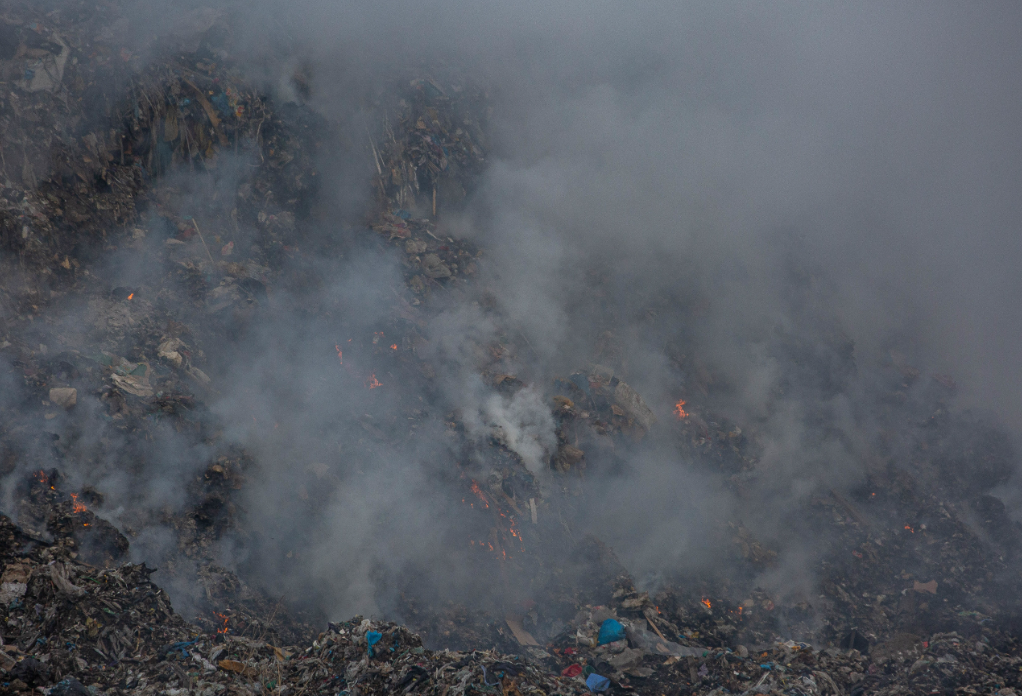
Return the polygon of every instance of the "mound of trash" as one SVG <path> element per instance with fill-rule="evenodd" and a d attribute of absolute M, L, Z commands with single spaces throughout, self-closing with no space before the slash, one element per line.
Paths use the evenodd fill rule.
<path fill-rule="evenodd" d="M 32 3 L 12 3 L 0 19 L 0 70 L 8 87 L 0 99 L 0 469 L 6 515 L 0 518 L 0 683 L 6 693 L 167 695 L 568 694 L 1017 694 L 1022 666 L 1019 642 L 1021 528 L 991 491 L 1014 473 L 1014 451 L 1005 435 L 951 405 L 957 386 L 947 375 L 924 376 L 895 350 L 879 361 L 867 390 L 879 444 L 862 483 L 849 492 L 819 486 L 790 511 L 792 533 L 827 541 L 804 573 L 819 578 L 812 592 L 764 590 L 756 579 L 777 568 L 779 551 L 740 518 L 712 530 L 724 568 L 637 583 L 607 544 L 566 521 L 593 472 L 620 472 L 627 452 L 658 436 L 740 502 L 754 483 L 775 475 L 761 466 L 763 434 L 724 415 L 714 398 L 728 389 L 726 377 L 710 371 L 687 333 L 656 337 L 678 395 L 660 411 L 633 374 L 610 312 L 594 323 L 592 359 L 533 383 L 516 369 L 516 356 L 537 353 L 526 338 L 504 331 L 491 289 L 479 277 L 486 250 L 454 233 L 449 220 L 473 194 L 488 163 L 486 91 L 425 69 L 384 88 L 386 108 L 364 105 L 376 123 L 353 134 L 303 103 L 310 88 L 301 67 L 289 79 L 296 98 L 281 101 L 233 62 L 230 16 L 208 8 L 185 13 L 152 54 L 127 45 L 117 3 L 65 6 L 44 14 Z M 283 530 L 275 547 L 254 521 L 267 515 L 244 497 L 261 469 L 252 452 L 235 442 L 213 406 L 245 368 L 234 365 L 270 311 L 338 326 L 365 309 L 346 296 L 334 302 L 315 291 L 335 280 L 323 262 L 367 249 L 393 260 L 370 328 L 316 346 L 323 363 L 258 366 L 261 375 L 298 403 L 304 395 L 287 376 L 330 368 L 343 373 L 359 407 L 354 417 L 318 423 L 320 438 L 344 440 L 343 456 L 366 467 L 432 432 L 451 456 L 431 472 L 465 522 L 451 539 L 502 606 L 431 600 L 414 577 L 390 578 L 390 617 L 328 622 L 322 605 L 265 581 L 313 553 Z M 516 423 L 461 412 L 444 398 L 442 342 L 426 329 L 445 309 L 466 305 L 496 328 L 486 339 L 466 340 L 474 384 L 500 403 L 549 415 L 549 438 L 537 444 L 515 430 Z M 822 320 L 811 340 L 775 336 L 788 385 L 809 385 L 830 400 L 857 369 L 851 339 Z M 346 484 L 342 465 L 317 461 L 283 466 L 289 505 L 316 512 Z M 372 165 L 358 214 L 340 210 L 318 166 L 324 154 L 340 160 L 356 150 Z M 168 467 L 162 447 L 170 436 L 181 449 L 178 499 L 131 498 Z M 412 396 L 377 409 L 372 398 L 396 383 Z M 598 303 L 615 291 L 594 271 L 589 291 Z M 85 470 L 103 484 L 75 487 L 68 472 Z M 263 415 L 258 389 L 236 398 Z M 254 432 L 273 431 L 280 423 L 252 416 Z M 162 558 L 158 569 L 135 561 L 149 552 Z M 345 289 L 361 301 L 359 282 Z"/>

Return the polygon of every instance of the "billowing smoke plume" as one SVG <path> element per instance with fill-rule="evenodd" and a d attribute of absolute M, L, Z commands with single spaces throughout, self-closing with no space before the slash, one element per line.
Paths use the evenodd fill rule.
<path fill-rule="evenodd" d="M 217 555 L 275 590 L 304 594 L 329 615 L 400 611 L 398 597 L 412 577 L 426 592 L 495 607 L 504 593 L 529 593 L 474 565 L 465 541 L 476 532 L 453 491 L 502 469 L 525 468 L 520 521 L 590 532 L 610 544 L 630 571 L 647 580 L 726 565 L 725 538 L 747 528 L 779 555 L 758 582 L 793 593 L 810 592 L 814 577 L 804 571 L 826 544 L 792 515 L 812 495 L 860 488 L 877 460 L 898 455 L 899 438 L 882 427 L 876 385 L 894 368 L 955 377 L 959 407 L 990 409 L 1011 429 L 1022 423 L 1016 327 L 1022 324 L 1018 185 L 1020 178 L 1018 6 L 1011 4 L 874 7 L 571 4 L 371 3 L 291 2 L 209 8 L 159 7 L 124 15 L 123 35 L 153 61 L 188 42 L 190 25 L 225 27 L 236 69 L 281 105 L 298 103 L 335 137 L 316 143 L 317 192 L 305 219 L 279 222 L 299 227 L 305 248 L 286 257 L 288 283 L 269 290 L 229 341 L 199 346 L 184 333 L 207 405 L 188 433 L 167 425 L 152 443 L 112 438 L 101 403 L 83 394 L 72 425 L 61 415 L 47 426 L 91 457 L 61 464 L 75 485 L 105 491 L 103 514 L 136 532 L 135 557 L 164 561 L 177 554 L 160 518 L 188 505 L 188 484 L 218 457 L 244 452 L 243 533 L 223 537 Z M 486 93 L 487 158 L 470 191 L 439 214 L 433 236 L 480 248 L 471 282 L 455 279 L 411 315 L 404 303 L 403 251 L 367 240 L 376 152 L 410 75 L 430 73 Z M 650 422 L 626 447 L 559 441 L 556 401 L 574 375 L 598 375 L 639 395 Z M 217 209 L 228 218 L 237 196 L 251 196 L 256 153 L 223 154 L 214 173 L 167 172 L 175 210 Z M 131 312 L 97 299 L 68 299 L 42 342 L 137 331 Z M 702 439 L 742 443 L 755 462 L 720 464 L 684 443 L 673 409 L 685 398 Z M 107 253 L 94 266 L 111 286 L 137 287 L 159 273 L 145 254 Z M 586 455 L 585 476 L 566 477 L 551 464 L 566 443 Z M 19 476 L 32 467 L 53 444 L 25 439 Z M 234 231 L 235 249 L 259 246 L 259 234 L 243 224 Z M 205 309 L 175 308 L 181 325 L 202 324 Z M 18 402 L 18 384 L 0 371 L 0 398 Z M 919 382 L 904 397 L 923 403 L 931 387 Z M 204 237 L 195 253 L 213 256 Z M 150 229 L 166 223 L 152 210 Z"/>

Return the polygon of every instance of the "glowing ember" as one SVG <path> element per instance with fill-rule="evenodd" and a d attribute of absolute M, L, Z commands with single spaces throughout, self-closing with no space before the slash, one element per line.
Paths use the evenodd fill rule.
<path fill-rule="evenodd" d="M 48 480 L 48 478 L 43 470 L 40 470 L 35 476 L 36 480 L 45 485 Z"/>
<path fill-rule="evenodd" d="M 134 293 L 130 293 L 128 297 L 127 296 L 127 300 L 132 300 L 134 295 Z"/>
<path fill-rule="evenodd" d="M 471 485 L 471 490 L 483 503 L 486 508 L 489 508 L 488 500 L 484 493 L 481 490 L 475 480 L 472 480 Z"/>
<path fill-rule="evenodd" d="M 73 505 L 72 509 L 72 513 L 80 513 L 85 512 L 89 509 L 86 506 L 78 501 L 78 496 L 75 492 L 70 494 L 72 501 Z"/>
<path fill-rule="evenodd" d="M 338 356 L 339 361 L 343 366 L 343 353 L 338 344 L 335 344 L 335 348 Z"/>
<path fill-rule="evenodd" d="M 700 602 L 705 605 L 708 609 L 712 609 L 711 600 L 708 598 L 703 597 Z"/>
<path fill-rule="evenodd" d="M 223 619 L 224 624 L 223 627 L 216 629 L 216 632 L 222 635 L 226 635 L 232 631 L 227 626 L 227 616 L 217 611 L 213 611 L 213 615 L 219 619 Z"/>
<path fill-rule="evenodd" d="M 393 350 L 397 350 L 398 347 L 397 344 L 393 344 L 389 347 Z"/>
<path fill-rule="evenodd" d="M 909 525 L 905 525 L 904 528 L 904 529 L 910 531 L 908 532 L 914 533 L 915 531 L 913 527 Z"/>
<path fill-rule="evenodd" d="M 374 372 L 366 381 L 366 386 L 370 389 L 374 389 L 378 387 L 382 386 L 382 384 L 376 377 Z"/>
<path fill-rule="evenodd" d="M 675 405 L 674 412 L 679 419 L 684 419 L 689 415 L 683 408 L 686 403 L 686 400 L 679 400 Z"/>
<path fill-rule="evenodd" d="M 524 541 L 520 533 L 515 527 L 515 521 L 512 516 L 509 520 L 509 531 L 512 536 L 517 540 L 521 548 L 521 552 L 525 552 Z"/>

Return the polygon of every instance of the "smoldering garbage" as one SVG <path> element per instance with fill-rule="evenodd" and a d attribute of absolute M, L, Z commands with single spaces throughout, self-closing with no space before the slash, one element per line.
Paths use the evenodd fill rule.
<path fill-rule="evenodd" d="M 0 651 L 6 690 L 27 693 L 40 687 L 47 694 L 108 693 L 225 693 L 238 690 L 298 693 L 515 693 L 581 694 L 593 691 L 656 693 L 670 687 L 684 693 L 884 693 L 928 693 L 958 686 L 1008 696 L 1018 685 L 1020 657 L 1014 640 L 986 618 L 960 623 L 962 630 L 925 635 L 897 633 L 862 650 L 837 645 L 819 650 L 797 641 L 731 647 L 681 646 L 658 636 L 680 630 L 679 640 L 692 643 L 700 622 L 682 623 L 683 609 L 669 619 L 649 606 L 650 599 L 622 586 L 610 606 L 584 607 L 547 646 L 505 655 L 492 650 L 453 651 L 425 649 L 419 636 L 397 624 L 358 617 L 331 624 L 297 644 L 285 642 L 272 616 L 267 623 L 254 622 L 237 632 L 243 612 L 231 612 L 222 623 L 191 624 L 174 612 L 166 594 L 152 580 L 157 571 L 142 564 L 101 568 L 79 562 L 72 536 L 59 536 L 43 544 L 3 517 L 0 522 L 5 591 L 3 642 Z M 624 638 L 600 644 L 599 635 L 616 624 Z M 726 626 L 719 620 L 710 624 L 716 631 Z"/>
<path fill-rule="evenodd" d="M 604 542 L 574 525 L 593 480 L 611 481 L 598 504 L 612 510 L 635 451 L 665 442 L 741 501 L 769 477 L 760 423 L 735 421 L 718 406 L 729 385 L 683 331 L 665 337 L 646 324 L 669 365 L 670 404 L 658 396 L 655 381 L 632 367 L 609 310 L 593 329 L 591 359 L 538 379 L 527 368 L 537 349 L 502 323 L 500 304 L 483 273 L 487 252 L 448 223 L 471 198 L 488 164 L 486 89 L 442 70 L 395 79 L 368 129 L 328 119 L 300 99 L 281 101 L 232 62 L 230 15 L 210 9 L 193 12 L 167 38 L 174 50 L 151 60 L 118 43 L 115 2 L 74 14 L 15 7 L 2 18 L 5 135 L 0 227 L 4 281 L 0 288 L 0 469 L 7 516 L 0 518 L 0 683 L 9 692 L 62 694 L 385 693 L 471 694 L 693 693 L 790 694 L 996 693 L 1007 696 L 1019 689 L 1019 529 L 992 490 L 1012 474 L 1014 452 L 1002 433 L 953 406 L 955 382 L 945 375 L 924 376 L 896 351 L 878 359 L 869 389 L 882 435 L 876 458 L 856 487 L 817 485 L 793 510 L 795 533 L 826 536 L 827 548 L 811 561 L 818 584 L 787 593 L 761 583 L 783 560 L 775 538 L 737 517 L 710 530 L 724 567 L 639 582 Z M 304 398 L 295 374 L 342 374 L 325 392 L 358 391 L 359 410 L 319 424 L 322 437 L 365 469 L 433 434 L 445 443 L 446 468 L 430 469 L 460 522 L 447 528 L 455 559 L 490 584 L 488 602 L 434 600 L 413 575 L 374 568 L 368 575 L 388 599 L 387 616 L 328 621 L 324 607 L 267 579 L 324 559 L 315 526 L 295 532 L 256 524 L 274 515 L 245 497 L 266 467 L 248 442 L 287 426 L 263 392 L 233 392 L 231 380 L 248 370 L 262 373 L 292 405 Z M 313 361 L 287 350 L 255 368 L 240 361 L 272 311 L 338 327 Z M 827 326 L 807 346 L 786 335 L 773 350 L 798 356 L 785 383 L 811 382 L 828 396 L 835 385 L 812 372 L 845 378 L 856 371 L 847 337 Z M 370 163 L 365 207 L 342 234 L 312 232 L 334 216 L 318 153 L 350 157 L 354 149 Z M 352 481 L 348 470 L 327 456 L 291 466 L 277 483 L 288 505 L 321 512 Z M 458 342 L 493 410 L 451 401 L 441 386 L 452 357 L 442 328 L 453 307 L 470 307 L 470 323 L 496 327 Z M 322 258 L 390 258 L 380 299 L 347 285 L 338 302 L 322 299 L 336 269 Z M 156 478 L 173 474 L 177 502 L 132 496 Z M 252 433 L 222 415 L 226 396 L 251 408 Z M 908 437 L 911 467 L 898 466 L 895 431 Z M 374 410 L 374 398 L 400 390 L 408 397 Z M 592 294 L 602 301 L 613 292 L 594 271 Z M 167 443 L 184 452 L 172 465 L 160 458 Z M 351 566 L 373 551 L 363 546 L 341 560 Z M 309 88 L 301 68 L 291 78 L 297 94 Z M 356 322 L 360 300 L 379 314 Z M 130 562 L 151 552 L 160 563 Z"/>

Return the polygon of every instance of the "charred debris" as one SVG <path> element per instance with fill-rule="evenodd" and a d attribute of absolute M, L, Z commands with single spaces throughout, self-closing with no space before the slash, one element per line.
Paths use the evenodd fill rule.
<path fill-rule="evenodd" d="M 1014 454 L 1005 436 L 953 408 L 954 383 L 948 376 L 924 376 L 896 351 L 879 361 L 872 389 L 884 433 L 909 434 L 878 443 L 867 481 L 851 494 L 819 489 L 792 514 L 806 534 L 826 533 L 830 549 L 818 560 L 816 593 L 772 596 L 754 583 L 778 556 L 738 519 L 719 532 L 730 558 L 729 570 L 670 579 L 652 593 L 640 592 L 611 549 L 583 531 L 553 521 L 594 469 L 620 467 L 619 451 L 639 445 L 652 428 L 669 429 L 677 448 L 739 496 L 759 472 L 756 423 L 732 423 L 714 410 L 714 392 L 726 389 L 726 375 L 713 375 L 681 334 L 665 344 L 680 389 L 673 412 L 656 413 L 626 381 L 628 372 L 611 324 L 601 328 L 589 363 L 540 387 L 556 422 L 557 443 L 545 464 L 564 495 L 548 495 L 499 433 L 481 445 L 442 400 L 407 408 L 408 429 L 367 413 L 357 424 L 362 448 L 397 437 L 410 438 L 432 418 L 471 456 L 449 466 L 452 505 L 462 500 L 480 535 L 462 541 L 477 547 L 513 598 L 496 610 L 430 601 L 403 586 L 399 611 L 408 628 L 372 618 L 333 623 L 294 597 L 271 595 L 249 567 L 222 568 L 211 550 L 226 534 L 245 541 L 247 515 L 241 497 L 254 465 L 248 451 L 227 442 L 209 403 L 219 392 L 217 346 L 246 338 L 272 296 L 300 297 L 292 311 L 336 316 L 342 309 L 307 304 L 317 256 L 367 247 L 398 255 L 403 274 L 374 330 L 331 347 L 340 366 L 373 355 L 378 369 L 355 375 L 368 392 L 403 381 L 430 395 L 437 368 L 426 358 L 424 328 L 435 306 L 487 297 L 478 284 L 480 249 L 446 231 L 444 215 L 470 195 L 487 161 L 485 92 L 427 72 L 393 83 L 365 112 L 377 120 L 362 132 L 350 133 L 296 101 L 278 102 L 231 63 L 230 22 L 220 11 L 195 10 L 154 62 L 119 44 L 116 5 L 55 5 L 48 13 L 14 2 L 0 16 L 0 265 L 0 466 L 8 515 L 0 519 L 0 684 L 5 692 L 191 694 L 568 693 L 728 694 L 1017 693 L 1021 664 L 1018 616 L 1019 529 L 990 490 L 1013 474 Z M 170 428 L 203 460 L 186 486 L 184 507 L 111 512 L 103 489 L 74 486 L 73 462 L 108 462 L 138 475 L 162 429 Z M 360 152 L 372 184 L 359 220 L 331 238 L 308 233 L 334 214 L 317 161 L 323 151 Z M 782 337 L 775 349 L 792 358 L 789 382 L 830 393 L 856 370 L 848 338 L 827 328 L 813 345 Z M 511 396 L 526 385 L 507 365 L 532 348 L 513 335 L 479 348 L 481 379 Z M 157 568 L 130 562 L 132 545 L 152 527 L 171 530 L 173 552 Z M 158 584 L 164 580 L 200 587 L 184 619 Z M 304 500 L 334 480 L 326 466 L 305 471 Z M 124 284 L 111 280 L 110 257 L 145 268 Z M 300 71 L 294 79 L 297 94 L 308 88 Z"/>

